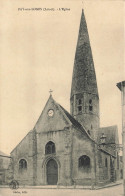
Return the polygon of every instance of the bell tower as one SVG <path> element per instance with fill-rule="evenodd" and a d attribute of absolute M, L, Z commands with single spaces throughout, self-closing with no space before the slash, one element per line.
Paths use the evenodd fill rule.
<path fill-rule="evenodd" d="M 99 99 L 98 90 L 95 71 L 94 65 L 91 48 L 89 38 L 86 21 L 85 18 L 83 10 L 82 11 L 81 19 L 80 23 L 79 32 L 76 50 L 74 62 L 71 90 L 70 99 L 70 112 L 73 117 L 80 122 L 81 125 L 83 125 L 91 136 L 93 136 L 94 132 L 98 130 L 99 126 Z"/>

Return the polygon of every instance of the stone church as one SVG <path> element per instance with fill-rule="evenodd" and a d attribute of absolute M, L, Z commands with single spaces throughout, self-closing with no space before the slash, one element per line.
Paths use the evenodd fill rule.
<path fill-rule="evenodd" d="M 120 166 L 119 152 L 115 145 L 119 143 L 118 138 L 118 133 L 117 126 L 104 127 L 100 127 L 99 100 L 99 96 L 94 65 L 88 32 L 87 26 L 83 10 L 82 12 L 77 43 L 74 63 L 70 99 L 70 113 L 64 109 L 61 105 L 54 100 L 51 94 L 39 118 L 34 127 L 13 150 L 11 153 L 11 162 L 9 166 L 9 170 L 12 174 L 12 178 L 18 181 L 20 185 L 62 185 L 67 186 L 71 185 L 100 186 L 118 180 L 120 177 L 122 172 Z"/>

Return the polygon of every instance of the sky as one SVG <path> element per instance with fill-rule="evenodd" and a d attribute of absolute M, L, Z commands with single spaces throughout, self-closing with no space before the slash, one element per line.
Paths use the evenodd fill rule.
<path fill-rule="evenodd" d="M 70 102 L 69 101 L 73 67 L 81 14 L 83 7 L 87 23 L 90 40 L 96 72 L 100 102 L 100 126 L 102 127 L 114 125 L 118 125 L 119 136 L 121 141 L 121 93 L 115 84 L 125 79 L 124 60 L 123 46 L 124 47 L 123 5 L 123 1 L 106 1 L 96 0 L 90 1 L 70 0 L 58 1 L 52 0 L 51 2 L 42 0 L 30 1 L 19 0 L 18 2 L 14 0 L 0 1 L 1 10 L 0 15 L 0 44 L 0 118 L 0 150 L 8 155 L 30 130 L 32 130 L 44 107 L 49 97 L 49 90 L 53 89 L 53 98 L 65 108 L 69 111 Z M 19 8 L 54 8 L 56 11 L 19 11 Z M 67 11 L 59 10 L 59 8 L 67 8 Z"/>

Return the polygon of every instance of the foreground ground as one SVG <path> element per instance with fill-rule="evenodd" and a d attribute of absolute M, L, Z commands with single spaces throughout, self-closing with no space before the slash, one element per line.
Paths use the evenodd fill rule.
<path fill-rule="evenodd" d="M 0 191 L 0 196 L 16 196 L 20 195 L 33 196 L 123 196 L 123 186 L 121 185 L 116 185 L 118 186 L 108 187 L 110 188 L 105 188 L 97 190 L 93 190 L 73 189 L 64 189 L 66 190 L 58 189 L 30 189 L 26 188 L 24 189 L 12 190 L 8 188 L 1 188 Z"/>

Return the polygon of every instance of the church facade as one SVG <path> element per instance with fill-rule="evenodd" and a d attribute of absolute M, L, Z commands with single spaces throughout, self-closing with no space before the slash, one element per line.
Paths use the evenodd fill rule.
<path fill-rule="evenodd" d="M 77 45 L 76 50 L 72 80 L 70 99 L 70 113 L 66 111 L 63 107 L 54 100 L 51 94 L 39 118 L 34 127 L 14 149 L 11 153 L 11 162 L 8 169 L 13 173 L 12 178 L 18 181 L 20 185 L 62 185 L 66 186 L 71 185 L 100 186 L 120 179 L 120 175 L 121 175 L 119 154 L 114 145 L 119 143 L 117 126 L 104 127 L 100 128 L 99 103 L 99 97 L 96 76 L 92 54 L 84 12 L 82 11 Z M 106 139 L 106 143 L 111 143 L 110 147 L 107 145 L 100 145 L 100 138 L 105 135 Z"/>

